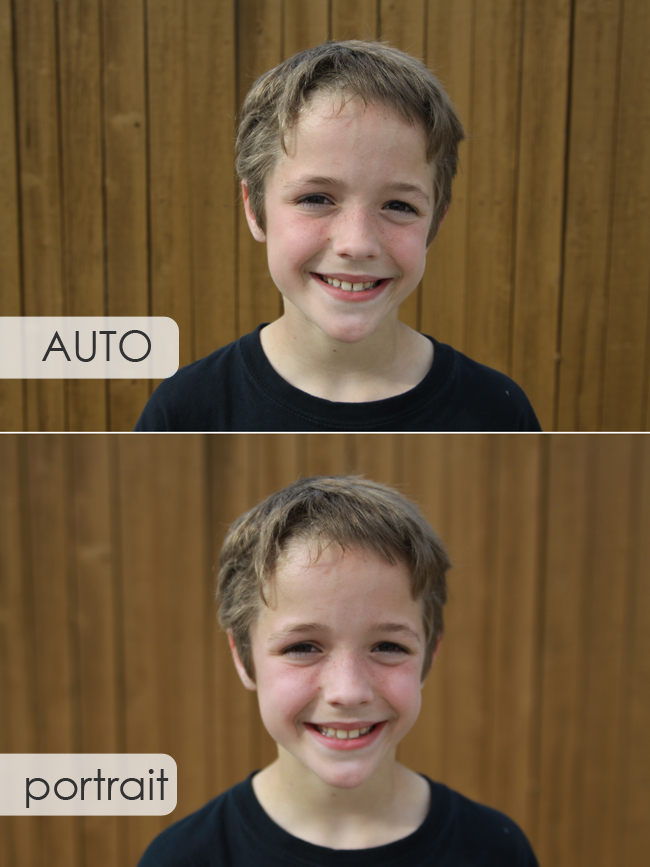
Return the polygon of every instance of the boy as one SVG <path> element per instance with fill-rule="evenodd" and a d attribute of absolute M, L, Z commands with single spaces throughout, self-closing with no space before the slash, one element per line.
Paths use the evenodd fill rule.
<path fill-rule="evenodd" d="M 398 320 L 398 307 L 420 283 L 428 251 L 448 210 L 463 127 L 439 82 L 419 61 L 385 44 L 335 41 L 299 53 L 258 79 L 245 100 L 237 140 L 237 165 L 248 224 L 255 239 L 266 244 L 271 276 L 283 297 L 284 313 L 279 319 L 179 371 L 157 388 L 136 426 L 137 431 L 498 431 L 541 430 L 525 394 L 510 379 L 407 327 Z"/>
<path fill-rule="evenodd" d="M 235 523 L 224 540 L 218 586 L 221 625 L 227 630 L 236 668 L 245 686 L 257 692 L 263 722 L 278 746 L 278 760 L 163 832 L 145 852 L 139 867 L 198 867 L 238 865 L 273 867 L 333 867 L 337 865 L 463 865 L 469 867 L 537 867 L 535 856 L 521 830 L 503 814 L 474 803 L 396 763 L 396 746 L 418 718 L 422 685 L 436 655 L 442 635 L 448 559 L 443 546 L 416 506 L 391 488 L 355 477 L 325 477 L 299 480 L 252 509 Z"/>

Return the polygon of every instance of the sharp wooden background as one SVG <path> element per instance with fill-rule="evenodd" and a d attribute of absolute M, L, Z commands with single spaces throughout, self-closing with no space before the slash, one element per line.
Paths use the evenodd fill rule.
<path fill-rule="evenodd" d="M 545 430 L 649 430 L 648 335 L 650 272 L 650 7 L 640 0 L 233 0 L 0 0 L 0 315 L 167 315 L 180 324 L 182 365 L 204 355 L 279 314 L 280 299 L 267 274 L 264 248 L 252 241 L 244 220 L 233 169 L 234 123 L 241 99 L 256 76 L 296 51 L 328 38 L 383 38 L 426 59 L 448 88 L 469 133 L 449 218 L 432 250 L 423 284 L 403 307 L 406 322 L 513 376 L 529 394 Z M 0 382 L 0 430 L 131 430 L 153 383 L 127 380 L 109 382 Z"/>
<path fill-rule="evenodd" d="M 1 867 L 121 867 L 135 864 L 144 847 L 165 823 L 178 819 L 274 757 L 273 747 L 259 722 L 254 696 L 241 687 L 216 624 L 212 570 L 226 528 L 241 512 L 301 474 L 357 471 L 400 488 L 418 501 L 447 544 L 454 562 L 445 642 L 425 690 L 422 717 L 400 748 L 402 760 L 474 798 L 507 811 L 526 829 L 546 867 L 639 867 L 650 847 L 650 583 L 650 440 L 629 434 L 617 436 L 224 435 L 220 436 L 3 436 L 0 443 L 0 752 L 165 752 L 177 759 L 179 775 L 178 809 L 168 818 L 5 818 L 0 821 Z"/>

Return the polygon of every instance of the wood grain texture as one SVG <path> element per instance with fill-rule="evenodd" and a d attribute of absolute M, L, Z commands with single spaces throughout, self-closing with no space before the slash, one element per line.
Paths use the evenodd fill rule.
<path fill-rule="evenodd" d="M 571 4 L 566 0 L 555 0 L 541 5 L 527 6 L 523 22 L 523 35 L 521 81 L 521 112 L 517 185 L 517 206 L 511 376 L 517 381 L 523 383 L 543 428 L 549 430 L 553 428 L 555 382 L 557 370 L 558 316 L 560 293 L 568 86 L 571 16 Z"/>
<path fill-rule="evenodd" d="M 71 473 L 72 500 L 71 529 L 72 552 L 71 563 L 73 601 L 71 616 L 73 627 L 74 652 L 78 659 L 78 707 L 79 751 L 90 753 L 118 753 L 124 751 L 123 739 L 119 639 L 119 616 L 116 580 L 117 552 L 115 544 L 112 441 L 105 437 L 70 436 L 65 441 Z M 103 852 L 103 864 L 117 867 L 123 860 L 123 825 L 114 817 L 84 817 L 82 821 L 83 860 L 90 862 L 94 853 Z"/>
<path fill-rule="evenodd" d="M 16 90 L 19 137 L 18 141 L 20 216 L 20 232 L 23 272 L 22 316 L 64 315 L 64 308 L 60 154 L 59 147 L 58 87 L 56 61 L 55 4 L 42 5 L 35 2 L 25 2 L 14 7 Z M 27 401 L 25 429 L 33 431 L 67 430 L 66 397 L 62 381 L 27 381 L 26 386 Z M 20 424 L 9 426 L 19 430 Z"/>
<path fill-rule="evenodd" d="M 467 232 L 471 242 L 468 258 L 465 337 L 464 349 L 472 358 L 506 373 L 511 373 L 510 340 L 513 318 L 514 239 L 520 115 L 521 29 L 521 5 L 515 1 L 507 3 L 500 2 L 480 3 L 475 6 L 470 135 L 468 154 L 468 215 Z"/>
<path fill-rule="evenodd" d="M 601 430 L 603 379 L 605 364 L 605 345 L 612 235 L 612 200 L 616 153 L 616 125 L 618 110 L 618 71 L 620 64 L 620 40 L 622 4 L 618 2 L 599 3 L 584 0 L 575 6 L 568 155 L 562 308 L 562 326 L 557 428 L 561 430 Z"/>
<path fill-rule="evenodd" d="M 38 715 L 36 705 L 36 655 L 32 640 L 26 638 L 34 635 L 33 596 L 29 552 L 25 542 L 29 512 L 25 503 L 25 438 L 5 434 L 1 439 L 0 458 L 0 703 L 5 710 L 0 723 L 1 752 L 36 752 L 38 748 Z M 0 825 L 0 864 L 4 867 L 17 863 L 38 863 L 41 853 L 32 817 L 26 817 L 19 821 L 3 816 Z M 43 830 L 38 819 L 37 833 Z"/>
<path fill-rule="evenodd" d="M 328 38 L 329 24 L 329 0 L 313 0 L 308 5 L 300 0 L 283 0 L 283 59 L 291 56 L 297 52 L 319 44 Z"/>
<path fill-rule="evenodd" d="M 4 119 L 0 129 L 0 237 L 0 315 L 11 316 L 20 316 L 22 299 L 19 236 L 19 210 L 17 144 L 18 135 L 14 83 L 14 51 L 10 0 L 1 0 L 0 5 L 0 116 Z M 24 426 L 24 383 L 4 380 L 0 382 L 0 431 L 22 430 Z"/>
<path fill-rule="evenodd" d="M 193 3 L 188 6 L 188 68 L 190 144 L 190 206 L 192 257 L 191 261 L 193 346 L 192 357 L 202 357 L 236 338 L 236 240 L 238 189 L 233 168 L 232 147 L 235 135 L 237 103 L 236 96 L 236 39 L 235 24 L 236 2 L 213 4 Z"/>
<path fill-rule="evenodd" d="M 650 362 L 648 347 L 648 328 L 650 281 L 650 253 L 646 242 L 650 221 L 650 107 L 645 96 L 650 85 L 650 59 L 647 48 L 650 31 L 650 16 L 644 3 L 634 0 L 625 4 L 622 29 L 619 95 L 619 121 L 617 128 L 615 178 L 613 209 L 612 250 L 609 280 L 608 318 L 605 345 L 605 364 L 602 426 L 603 430 L 638 430 L 643 428 L 648 407 L 648 369 Z"/>
<path fill-rule="evenodd" d="M 337 40 L 358 39 L 365 40 L 378 38 L 379 32 L 379 0 L 331 0 L 331 20 L 332 38 Z"/>
<path fill-rule="evenodd" d="M 104 312 L 103 184 L 100 66 L 100 5 L 97 0 L 80 0 L 80 2 L 57 4 L 57 50 L 60 93 L 60 149 L 63 234 L 64 313 L 68 316 L 92 316 L 97 311 Z M 68 428 L 75 431 L 103 431 L 108 428 L 106 382 L 101 380 L 70 380 L 66 385 L 68 400 Z"/>
<path fill-rule="evenodd" d="M 107 313 L 117 316 L 136 315 L 150 312 L 149 262 L 147 141 L 149 124 L 147 115 L 145 1 L 117 0 L 110 3 L 103 3 L 101 24 L 103 68 L 102 85 L 104 176 Z M 109 384 L 109 429 L 116 431 L 132 429 L 151 391 L 150 384 L 147 380 L 111 380 Z"/>
<path fill-rule="evenodd" d="M 151 315 L 171 317 L 178 324 L 180 332 L 180 365 L 187 364 L 193 357 L 193 342 L 191 290 L 191 242 L 189 173 L 190 169 L 188 83 L 187 6 L 170 0 L 147 3 L 147 59 L 149 127 L 149 177 L 151 297 Z"/>

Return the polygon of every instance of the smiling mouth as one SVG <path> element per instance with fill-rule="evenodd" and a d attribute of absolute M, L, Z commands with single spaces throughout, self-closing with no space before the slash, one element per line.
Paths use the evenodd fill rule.
<path fill-rule="evenodd" d="M 314 728 L 321 734 L 327 737 L 339 740 L 349 740 L 358 738 L 369 733 L 375 729 L 377 724 L 375 724 L 357 729 L 348 730 L 316 725 L 314 724 Z"/>
<path fill-rule="evenodd" d="M 326 283 L 334 288 L 339 288 L 345 291 L 360 292 L 376 288 L 383 282 L 383 277 L 375 281 L 353 283 L 332 278 L 322 274 L 318 274 L 317 276 Z"/>

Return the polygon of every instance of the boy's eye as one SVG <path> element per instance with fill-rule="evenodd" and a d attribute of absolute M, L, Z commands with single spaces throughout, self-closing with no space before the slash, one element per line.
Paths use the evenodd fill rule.
<path fill-rule="evenodd" d="M 307 656 L 318 652 L 318 648 L 314 645 L 308 642 L 303 642 L 301 643 L 295 644 L 283 650 L 283 655 L 289 655 L 298 658 Z"/>
<path fill-rule="evenodd" d="M 380 644 L 376 645 L 375 650 L 383 653 L 398 654 L 409 654 L 409 651 L 404 647 L 395 643 L 391 642 L 381 642 Z"/>
<path fill-rule="evenodd" d="M 331 204 L 330 200 L 326 196 L 317 194 L 310 194 L 299 199 L 297 203 L 309 207 L 317 207 Z"/>
<path fill-rule="evenodd" d="M 409 204 L 401 201 L 391 201 L 386 204 L 385 208 L 396 212 L 418 214 L 415 208 Z"/>

